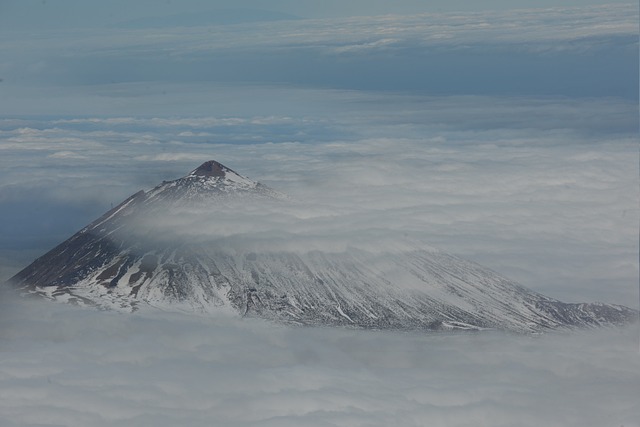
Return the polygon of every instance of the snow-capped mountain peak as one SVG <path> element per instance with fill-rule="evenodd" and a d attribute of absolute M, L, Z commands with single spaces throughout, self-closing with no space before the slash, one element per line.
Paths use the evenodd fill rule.
<path fill-rule="evenodd" d="M 163 202 L 171 204 L 196 203 L 206 203 L 214 200 L 218 201 L 225 196 L 262 198 L 266 197 L 277 199 L 285 198 L 285 196 L 260 183 L 239 174 L 233 170 L 214 160 L 209 160 L 183 177 L 172 181 L 165 181 L 145 194 L 147 203 Z"/>
<path fill-rule="evenodd" d="M 348 248 L 337 250 L 315 250 L 309 241 L 324 230 L 312 230 L 311 236 L 296 233 L 290 226 L 269 231 L 266 245 L 254 225 L 264 220 L 259 214 L 270 204 L 276 217 L 283 214 L 282 194 L 245 177 L 213 160 L 203 164 L 184 177 L 162 183 L 148 192 L 140 191 L 35 261 L 10 280 L 24 292 L 58 300 L 125 310 L 156 306 L 205 312 L 231 309 L 242 316 L 251 316 L 304 325 L 331 325 L 381 329 L 434 330 L 491 328 L 523 332 L 537 332 L 550 329 L 620 324 L 637 319 L 637 312 L 622 306 L 603 304 L 568 304 L 533 292 L 483 267 L 448 254 L 420 247 L 395 250 L 385 245 L 382 250 Z M 288 246 L 295 239 L 298 246 Z"/>

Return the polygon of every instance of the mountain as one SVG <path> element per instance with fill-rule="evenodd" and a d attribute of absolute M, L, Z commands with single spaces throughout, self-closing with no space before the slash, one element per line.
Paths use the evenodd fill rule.
<path fill-rule="evenodd" d="M 291 202 L 285 195 L 239 174 L 216 161 L 208 161 L 178 180 L 163 182 L 151 190 L 138 192 L 35 261 L 11 279 L 11 284 L 25 294 L 33 294 L 56 300 L 127 311 L 153 307 L 200 312 L 226 310 L 243 316 L 264 318 L 291 324 L 343 326 L 382 329 L 419 330 L 467 330 L 496 329 L 520 332 L 539 332 L 552 329 L 623 324 L 637 319 L 637 312 L 623 306 L 598 303 L 566 303 L 538 294 L 484 267 L 438 250 L 414 245 L 393 245 L 381 240 L 375 248 L 348 247 L 329 250 L 315 247 L 293 232 L 286 232 L 286 225 L 278 232 L 260 226 L 265 220 L 261 213 L 268 209 L 284 212 Z"/>

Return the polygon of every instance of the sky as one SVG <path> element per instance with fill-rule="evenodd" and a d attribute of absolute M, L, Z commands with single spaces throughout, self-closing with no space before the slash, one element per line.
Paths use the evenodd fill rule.
<path fill-rule="evenodd" d="M 328 218 L 300 231 L 360 239 L 373 235 L 391 239 L 411 238 L 482 264 L 538 292 L 569 302 L 611 302 L 638 308 L 638 5 L 621 2 L 417 2 L 268 2 L 92 2 L 48 1 L 0 1 L 0 280 L 5 280 L 134 192 L 183 176 L 206 160 L 215 159 L 238 172 L 288 194 L 308 207 L 297 215 Z M 260 323 L 205 319 L 166 313 L 129 317 L 6 299 L 0 317 L 0 381 L 0 420 L 7 425 L 138 425 L 166 420 L 205 426 L 212 413 L 223 413 L 221 425 L 388 425 L 400 420 L 402 425 L 467 425 L 479 417 L 487 425 L 578 425 L 634 425 L 640 414 L 629 398 L 640 385 L 637 331 L 604 331 L 538 339 L 495 335 L 451 338 L 320 330 L 293 330 Z M 239 401 L 253 404 L 255 420 L 239 410 Z M 379 360 L 368 353 L 379 339 L 382 343 Z M 477 348 L 508 348 L 505 353 L 471 351 Z M 471 389 L 462 372 L 475 372 Z M 229 228 L 243 225 L 225 217 Z M 275 221 L 264 226 L 283 231 Z M 72 404 L 83 396 L 82 410 Z"/>
<path fill-rule="evenodd" d="M 246 16 L 256 17 L 254 11 L 271 12 L 264 15 L 271 17 L 276 13 L 293 18 L 341 18 L 351 16 L 372 16 L 394 14 L 408 15 L 423 13 L 455 12 L 498 11 L 521 9 L 564 7 L 576 7 L 603 4 L 597 0 L 489 0 L 480 2 L 465 0 L 433 0 L 428 2 L 417 0 L 326 0 L 321 2 L 310 0 L 192 0 L 180 1 L 166 0 L 162 1 L 140 0 L 133 2 L 122 0 L 113 0 L 107 3 L 94 1 L 70 0 L 4 0 L 0 5 L 0 22 L 5 28 L 20 29 L 40 29 L 44 27 L 62 28 L 71 26 L 78 27 L 110 25 L 135 20 L 161 16 L 184 15 L 206 11 L 233 11 L 244 12 Z M 227 23 L 237 21 L 238 15 L 226 14 Z M 607 4 L 630 4 L 622 0 L 610 0 Z"/>

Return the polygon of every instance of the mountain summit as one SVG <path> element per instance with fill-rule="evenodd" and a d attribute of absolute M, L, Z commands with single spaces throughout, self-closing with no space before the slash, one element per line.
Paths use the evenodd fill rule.
<path fill-rule="evenodd" d="M 149 205 L 181 206 L 188 207 L 199 202 L 207 204 L 215 200 L 220 203 L 223 195 L 231 197 L 224 197 L 227 202 L 250 198 L 282 199 L 286 197 L 282 194 L 235 172 L 231 169 L 214 160 L 210 160 L 204 163 L 185 176 L 173 181 L 165 181 L 148 192 L 144 193 L 145 199 L 144 204 Z"/>
<path fill-rule="evenodd" d="M 221 164 L 214 160 L 211 160 L 204 163 L 190 173 L 189 176 L 219 177 L 224 178 L 227 173 L 232 173 L 238 176 L 238 174 Z"/>
<path fill-rule="evenodd" d="M 288 204 L 284 195 L 237 173 L 212 159 L 178 180 L 163 182 L 151 190 L 138 192 L 29 265 L 9 281 L 23 293 L 38 295 L 55 300 L 127 311 L 156 307 L 201 312 L 229 310 L 240 316 L 258 317 L 291 324 L 410 330 L 467 330 L 496 329 L 520 332 L 538 332 L 552 329 L 622 324 L 637 319 L 637 312 L 623 306 L 597 303 L 566 303 L 538 294 L 486 268 L 438 250 L 406 245 L 394 250 L 380 242 L 374 250 L 351 247 L 329 250 L 317 249 L 281 219 Z M 256 227 L 265 222 L 264 211 L 267 206 L 275 209 L 277 220 L 285 224 L 278 230 L 256 231 Z"/>

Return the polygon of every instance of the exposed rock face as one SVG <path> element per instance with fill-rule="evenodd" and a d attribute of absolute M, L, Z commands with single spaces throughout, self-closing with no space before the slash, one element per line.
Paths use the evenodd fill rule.
<path fill-rule="evenodd" d="M 225 178 L 227 172 L 232 173 L 238 175 L 233 171 L 227 168 L 223 165 L 213 160 L 204 163 L 192 172 L 191 175 L 200 176 Z"/>
<path fill-rule="evenodd" d="M 138 192 L 18 273 L 10 282 L 22 291 L 54 299 L 128 311 L 150 307 L 208 312 L 218 310 L 229 310 L 243 316 L 251 316 L 304 325 L 328 325 L 407 330 L 498 329 L 521 332 L 537 332 L 549 329 L 623 324 L 637 319 L 637 312 L 623 306 L 606 304 L 568 304 L 535 293 L 481 266 L 437 250 L 417 248 L 375 252 L 359 249 L 330 252 L 314 250 L 291 251 L 274 246 L 258 251 L 251 248 L 228 245 L 224 238 L 199 239 L 172 233 L 172 226 L 144 228 L 172 212 L 198 207 L 210 207 L 236 209 L 244 203 L 286 203 L 286 196 L 244 177 L 215 161 L 208 161 L 183 178 L 164 182 L 151 190 Z"/>

